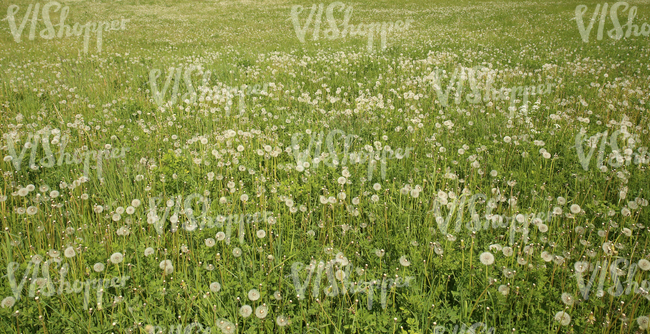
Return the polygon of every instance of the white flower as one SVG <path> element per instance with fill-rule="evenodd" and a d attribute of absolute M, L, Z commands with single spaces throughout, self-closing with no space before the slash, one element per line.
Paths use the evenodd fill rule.
<path fill-rule="evenodd" d="M 546 262 L 549 262 L 553 260 L 553 255 L 546 251 L 543 251 L 541 254 L 542 259 Z"/>
<path fill-rule="evenodd" d="M 378 249 L 376 250 L 375 251 L 376 256 L 380 257 L 380 258 L 384 256 L 385 252 L 383 249 L 381 250 Z"/>
<path fill-rule="evenodd" d="M 15 298 L 10 296 L 9 297 L 5 297 L 0 303 L 0 306 L 3 308 L 10 308 L 14 306 L 15 304 Z"/>
<path fill-rule="evenodd" d="M 218 232 L 215 237 L 219 241 L 223 241 L 225 238 L 225 233 L 223 232 Z"/>
<path fill-rule="evenodd" d="M 581 209 L 579 205 L 578 204 L 574 204 L 570 206 L 570 210 L 573 214 L 577 214 L 580 213 Z"/>
<path fill-rule="evenodd" d="M 34 206 L 31 206 L 26 209 L 26 213 L 29 215 L 34 215 L 38 212 L 38 208 Z"/>
<path fill-rule="evenodd" d="M 261 296 L 259 291 L 255 289 L 251 289 L 248 293 L 248 297 L 251 301 L 255 301 L 259 299 L 260 297 Z"/>
<path fill-rule="evenodd" d="M 214 239 L 212 238 L 208 238 L 204 240 L 206 247 L 213 247 L 215 244 L 216 243 Z"/>
<path fill-rule="evenodd" d="M 249 197 L 247 194 L 243 194 L 240 196 L 240 200 L 243 202 L 244 202 L 248 201 Z"/>
<path fill-rule="evenodd" d="M 239 312 L 241 316 L 245 318 L 249 317 L 252 313 L 252 309 L 251 306 L 247 305 L 243 305 L 240 309 Z"/>
<path fill-rule="evenodd" d="M 502 251 L 504 255 L 505 256 L 509 257 L 510 256 L 513 254 L 513 249 L 510 247 L 504 247 Z"/>
<path fill-rule="evenodd" d="M 173 266 L 171 261 L 169 260 L 164 260 L 160 262 L 159 267 L 160 269 L 164 270 L 166 274 L 171 274 L 173 271 Z"/>
<path fill-rule="evenodd" d="M 542 233 L 544 233 L 548 231 L 548 226 L 546 224 L 540 223 L 538 226 L 539 231 Z"/>
<path fill-rule="evenodd" d="M 583 273 L 587 271 L 589 267 L 589 264 L 586 262 L 576 262 L 574 265 L 574 269 L 579 273 Z M 649 264 L 650 266 L 650 263 Z"/>
<path fill-rule="evenodd" d="M 399 260 L 400 264 L 405 267 L 410 266 L 410 261 L 407 260 L 406 256 L 401 256 Z"/>
<path fill-rule="evenodd" d="M 570 306 L 574 304 L 574 299 L 572 295 L 568 293 L 564 292 L 566 293 L 562 293 L 561 298 L 563 303 L 566 305 Z"/>
<path fill-rule="evenodd" d="M 649 261 L 645 259 L 642 259 L 638 261 L 638 265 L 641 270 L 646 271 L 650 270 L 650 261 Z"/>
<path fill-rule="evenodd" d="M 379 183 L 375 183 L 373 186 L 373 189 L 377 191 L 379 191 L 381 189 L 381 185 Z"/>
<path fill-rule="evenodd" d="M 255 315 L 259 318 L 262 319 L 266 317 L 268 313 L 268 309 L 266 306 L 262 305 L 263 306 L 258 306 L 255 311 Z"/>
<path fill-rule="evenodd" d="M 96 263 L 93 267 L 94 271 L 98 272 L 102 272 L 105 268 L 105 265 L 102 263 Z"/>
<path fill-rule="evenodd" d="M 121 253 L 117 252 L 111 255 L 110 260 L 112 263 L 117 264 L 121 263 L 123 260 L 123 256 Z"/>
<path fill-rule="evenodd" d="M 149 247 L 144 250 L 144 256 L 147 257 L 153 254 L 154 253 L 154 249 L 150 247 Z"/>
<path fill-rule="evenodd" d="M 281 315 L 276 318 L 276 323 L 281 327 L 287 326 L 289 323 L 288 319 L 283 315 Z"/>
<path fill-rule="evenodd" d="M 240 248 L 236 247 L 237 248 L 234 248 L 232 252 L 235 257 L 240 257 L 242 253 L 242 250 Z"/>
<path fill-rule="evenodd" d="M 256 233 L 257 237 L 260 238 L 260 239 L 265 237 L 266 236 L 266 232 L 263 230 L 258 230 Z"/>
<path fill-rule="evenodd" d="M 64 254 L 65 257 L 70 258 L 74 257 L 76 254 L 76 253 L 73 247 L 69 247 L 65 249 Z"/>
<path fill-rule="evenodd" d="M 640 329 L 645 330 L 647 329 L 649 324 L 650 324 L 650 319 L 646 316 L 639 316 L 641 317 L 637 318 L 637 322 L 639 325 Z"/>
<path fill-rule="evenodd" d="M 556 321 L 561 322 L 559 323 L 563 326 L 567 326 L 570 324 L 571 320 L 571 319 L 570 315 L 563 311 L 559 311 L 561 312 L 556 313 L 555 317 L 554 317 Z"/>
<path fill-rule="evenodd" d="M 214 282 L 210 284 L 210 289 L 211 291 L 216 293 L 216 292 L 220 291 L 221 287 L 220 283 L 216 282 Z"/>
<path fill-rule="evenodd" d="M 502 295 L 507 296 L 509 292 L 509 287 L 505 285 L 500 285 L 498 288 L 498 293 L 499 291 Z"/>
<path fill-rule="evenodd" d="M 491 265 L 493 264 L 495 259 L 493 254 L 489 252 L 485 252 L 480 255 L 480 262 L 485 265 Z"/>

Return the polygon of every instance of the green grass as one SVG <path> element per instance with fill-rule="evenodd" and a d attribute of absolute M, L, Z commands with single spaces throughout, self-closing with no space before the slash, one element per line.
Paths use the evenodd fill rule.
<path fill-rule="evenodd" d="M 10 139 L 19 155 L 28 135 L 57 129 L 70 140 L 64 152 L 129 148 L 124 157 L 102 161 L 102 180 L 98 180 L 95 159 L 85 180 L 83 163 L 29 169 L 32 149 L 26 149 L 19 172 L 8 159 L 0 161 L 0 218 L 3 226 L 0 249 L 0 299 L 13 296 L 9 273 L 16 262 L 15 279 L 18 285 L 35 254 L 49 261 L 51 250 L 60 252 L 49 265 L 49 277 L 58 290 L 61 268 L 68 266 L 67 282 L 130 276 L 123 287 L 105 287 L 102 309 L 98 309 L 96 290 L 92 287 L 84 309 L 84 291 L 48 295 L 47 284 L 38 292 L 29 275 L 14 306 L 0 308 L 0 333 L 144 333 L 147 325 L 165 328 L 199 323 L 215 332 L 228 332 L 227 321 L 236 333 L 435 333 L 481 322 L 498 333 L 641 333 L 638 317 L 650 315 L 647 296 L 626 292 L 616 296 L 606 291 L 649 280 L 647 272 L 629 268 L 648 259 L 648 162 L 598 170 L 599 141 L 586 171 L 582 168 L 574 140 L 583 127 L 588 138 L 599 132 L 620 132 L 617 147 L 633 159 L 650 141 L 648 37 L 596 40 L 597 21 L 587 44 L 582 41 L 574 18 L 576 5 L 587 5 L 586 22 L 599 2 L 439 1 L 368 1 L 343 3 L 354 8 L 350 24 L 414 19 L 409 31 L 388 33 L 387 48 L 381 51 L 376 35 L 372 54 L 367 52 L 365 36 L 314 40 L 310 27 L 301 44 L 290 19 L 292 5 L 304 6 L 299 23 L 304 24 L 313 3 L 278 1 L 61 1 L 70 7 L 66 24 L 130 19 L 125 30 L 104 32 L 102 52 L 98 54 L 92 33 L 87 54 L 83 54 L 83 36 L 43 39 L 37 35 L 45 26 L 40 20 L 34 41 L 28 39 L 31 21 L 26 23 L 20 44 L 14 41 L 7 20 L 0 22 L 0 123 L 2 158 L 9 156 Z M 509 101 L 467 103 L 468 83 L 456 104 L 452 88 L 448 106 L 441 106 L 429 75 L 439 68 L 448 72 L 441 88 L 446 89 L 454 69 L 478 65 L 492 69 L 494 89 L 555 83 L 551 93 L 531 97 L 527 113 L 519 110 L 509 119 Z M 388 160 L 384 179 L 378 163 L 369 181 L 367 163 L 328 167 L 322 161 L 297 172 L 291 135 L 302 133 L 301 152 L 310 145 L 309 133 L 326 135 L 335 128 L 355 137 L 350 153 L 382 146 L 415 148 L 407 158 Z M 383 309 L 381 287 L 375 287 L 370 311 L 367 293 L 326 295 L 327 269 L 321 270 L 319 291 L 312 293 L 319 269 L 314 270 L 303 299 L 298 298 L 291 265 L 333 260 L 340 252 L 354 267 L 337 266 L 354 282 L 413 277 L 408 285 L 386 290 Z M 198 95 L 194 104 L 180 101 L 187 90 L 184 76 L 177 82 L 179 98 L 174 106 L 157 106 L 149 79 L 151 70 L 160 70 L 157 86 L 161 91 L 171 68 L 185 68 L 200 67 L 188 77 Z M 224 216 L 270 211 L 274 219 L 246 224 L 241 245 L 236 224 L 229 244 L 216 233 L 227 230 L 227 220 L 189 232 L 181 228 L 193 216 Z M 509 217 L 558 211 L 545 221 L 531 223 L 525 240 L 522 223 L 492 223 L 472 234 L 473 209 L 484 227 L 488 212 Z M 598 271 L 586 301 L 577 282 L 575 263 L 584 261 L 607 269 L 602 278 L 603 297 L 596 295 L 603 271 Z M 245 112 L 239 113 L 240 97 L 225 87 L 268 85 L 268 94 L 245 96 Z M 162 236 L 148 214 L 156 197 L 159 219 L 170 206 Z M 638 8 L 635 24 L 650 23 L 650 6 L 644 2 L 629 2 Z M 183 212 L 185 199 L 195 193 L 210 199 L 206 213 L 198 200 L 191 201 L 193 215 Z M 13 3 L 20 7 L 15 22 L 20 25 L 29 2 L 1 2 L 2 16 Z M 345 141 L 338 140 L 330 152 L 323 138 L 319 151 L 342 155 Z M 62 138 L 47 136 L 53 154 L 58 160 Z M 567 327 L 554 319 L 561 310 L 572 317 Z M 33 152 L 37 164 L 47 154 L 40 143 Z M 209 88 L 198 89 L 204 71 L 210 71 Z M 495 263 L 485 266 L 478 258 L 489 250 Z M 611 263 L 634 277 L 611 275 Z M 250 318 L 239 315 L 243 304 L 253 307 Z M 159 263 L 170 260 L 174 271 L 165 274 Z M 262 320 L 254 312 L 262 304 L 269 308 Z M 125 257 L 118 265 L 108 259 L 118 251 Z M 486 198 L 470 207 L 469 199 L 480 193 Z M 260 299 L 249 300 L 249 290 L 259 289 Z M 563 303 L 562 294 L 573 296 L 573 305 Z M 164 99 L 168 101 L 176 79 L 172 79 Z M 290 324 L 281 327 L 277 317 L 284 315 Z M 299 272 L 301 284 L 308 278 L 307 269 Z M 76 251 L 72 258 L 63 255 L 70 246 Z M 221 284 L 218 292 L 209 290 L 212 282 Z M 512 247 L 513 254 L 507 257 L 501 247 Z M 213 248 L 205 245 L 208 238 L 217 239 Z M 99 272 L 92 268 L 97 262 L 106 266 Z M 319 144 L 311 142 L 312 160 Z M 604 158 L 612 153 L 608 138 Z M 571 205 L 579 205 L 580 212 L 571 214 Z M 613 27 L 608 15 L 604 32 Z M 623 25 L 628 13 L 618 11 Z M 334 12 L 339 24 L 344 13 Z M 50 15 L 56 25 L 59 11 Z M 583 273 L 587 283 L 594 272 Z M 447 236 L 440 228 L 448 222 Z"/>

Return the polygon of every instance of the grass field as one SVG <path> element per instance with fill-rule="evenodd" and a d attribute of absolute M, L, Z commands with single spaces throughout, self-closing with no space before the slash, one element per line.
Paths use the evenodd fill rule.
<path fill-rule="evenodd" d="M 648 248 L 650 51 L 650 4 L 647 0 L 624 3 L 536 1 L 370 1 L 340 2 L 139 0 L 34 2 L 1 0 L 0 29 L 0 221 L 0 333 L 632 333 L 646 333 L 650 324 L 650 254 Z M 639 30 L 628 29 L 628 14 Z"/>

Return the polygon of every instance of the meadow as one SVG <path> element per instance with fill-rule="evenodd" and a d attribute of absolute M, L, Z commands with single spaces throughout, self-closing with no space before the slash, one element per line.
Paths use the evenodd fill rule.
<path fill-rule="evenodd" d="M 423 0 L 327 2 L 272 0 L 115 0 L 39 2 L 1 0 L 0 5 L 0 255 L 0 333 L 454 333 L 646 333 L 650 325 L 649 179 L 650 105 L 650 1 L 608 3 L 593 1 L 473 1 Z"/>

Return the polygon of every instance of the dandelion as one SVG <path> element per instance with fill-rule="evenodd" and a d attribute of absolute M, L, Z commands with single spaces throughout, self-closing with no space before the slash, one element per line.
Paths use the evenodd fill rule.
<path fill-rule="evenodd" d="M 121 253 L 117 252 L 115 253 L 113 253 L 110 257 L 110 261 L 115 264 L 118 264 L 122 262 L 123 260 L 123 256 Z"/>
<path fill-rule="evenodd" d="M 171 261 L 169 260 L 164 260 L 160 262 L 159 267 L 161 269 L 167 274 L 171 274 L 173 271 L 173 266 Z"/>
<path fill-rule="evenodd" d="M 628 237 L 630 237 L 632 235 L 632 231 L 628 228 L 623 228 L 622 231 L 622 233 Z"/>
<path fill-rule="evenodd" d="M 508 286 L 504 285 L 500 285 L 498 288 L 498 292 L 500 292 L 503 296 L 507 296 L 510 290 Z"/>
<path fill-rule="evenodd" d="M 570 306 L 574 304 L 574 300 L 573 296 L 568 293 L 564 292 L 566 293 L 562 293 L 561 298 L 563 303 L 566 305 Z"/>
<path fill-rule="evenodd" d="M 15 298 L 10 296 L 9 297 L 5 297 L 0 303 L 0 306 L 3 308 L 10 308 L 14 306 L 15 304 Z"/>
<path fill-rule="evenodd" d="M 34 215 L 38 212 L 38 208 L 34 206 L 31 206 L 26 209 L 26 213 L 29 215 Z"/>
<path fill-rule="evenodd" d="M 553 260 L 553 255 L 546 251 L 543 251 L 541 254 L 542 259 L 546 262 L 549 262 Z"/>
<path fill-rule="evenodd" d="M 242 250 L 240 248 L 236 247 L 237 248 L 234 248 L 232 252 L 235 257 L 240 257 L 242 254 Z"/>
<path fill-rule="evenodd" d="M 346 177 L 341 176 L 341 177 L 338 178 L 337 181 L 340 185 L 344 185 L 347 181 Z"/>
<path fill-rule="evenodd" d="M 223 232 L 218 232 L 215 237 L 219 241 L 223 241 L 225 238 L 225 233 Z"/>
<path fill-rule="evenodd" d="M 249 198 L 250 197 L 246 194 L 242 194 L 240 197 L 240 200 L 243 202 L 247 202 Z"/>
<path fill-rule="evenodd" d="M 401 256 L 399 260 L 399 261 L 402 266 L 407 267 L 411 265 L 409 264 L 411 264 L 409 260 L 407 260 L 406 256 Z"/>
<path fill-rule="evenodd" d="M 278 301 L 282 299 L 281 293 L 280 291 L 276 291 L 273 293 L 273 297 L 277 300 L 278 300 Z"/>
<path fill-rule="evenodd" d="M 510 247 L 504 247 L 502 251 L 504 255 L 504 256 L 508 257 L 512 255 L 513 255 L 513 249 Z"/>
<path fill-rule="evenodd" d="M 480 256 L 479 258 L 481 263 L 487 266 L 487 265 L 491 265 L 494 263 L 495 259 L 493 254 L 489 252 L 483 252 Z"/>
<path fill-rule="evenodd" d="M 606 255 L 611 255 L 613 254 L 612 245 L 610 241 L 603 243 L 602 248 Z"/>
<path fill-rule="evenodd" d="M 268 312 L 268 308 L 266 306 L 262 305 L 256 308 L 255 313 L 256 317 L 262 319 L 266 317 Z"/>
<path fill-rule="evenodd" d="M 128 206 L 126 209 L 126 213 L 130 215 L 131 215 L 135 212 L 135 208 L 132 206 Z"/>
<path fill-rule="evenodd" d="M 154 253 L 154 249 L 150 247 L 149 247 L 144 250 L 144 256 L 147 257 L 153 254 Z"/>
<path fill-rule="evenodd" d="M 276 318 L 276 323 L 281 327 L 287 326 L 289 323 L 288 319 L 283 315 L 281 315 Z"/>
<path fill-rule="evenodd" d="M 222 327 L 221 328 L 223 333 L 226 334 L 231 334 L 235 332 L 235 327 L 233 323 L 226 321 Z"/>
<path fill-rule="evenodd" d="M 94 264 L 93 268 L 95 272 L 101 272 L 105 269 L 105 265 L 102 263 L 98 263 Z"/>
<path fill-rule="evenodd" d="M 646 271 L 650 270 L 650 261 L 649 261 L 645 259 L 641 259 L 640 261 L 639 259 L 638 265 L 641 270 Z"/>
<path fill-rule="evenodd" d="M 255 301 L 259 299 L 261 295 L 260 296 L 260 292 L 256 289 L 251 289 L 248 293 L 248 297 L 251 301 Z"/>
<path fill-rule="evenodd" d="M 570 315 L 563 311 L 557 312 L 554 318 L 557 321 L 563 326 L 567 326 L 570 324 L 571 320 L 571 319 Z"/>
<path fill-rule="evenodd" d="M 243 305 L 240 309 L 239 312 L 241 316 L 245 318 L 249 317 L 252 313 L 252 309 L 251 306 L 247 305 Z"/>
<path fill-rule="evenodd" d="M 373 186 L 373 188 L 375 191 L 379 191 L 381 189 L 381 185 L 379 183 L 375 183 Z"/>
<path fill-rule="evenodd" d="M 641 317 L 637 318 L 637 322 L 640 328 L 640 329 L 645 330 L 647 329 L 650 323 L 650 319 L 646 316 L 639 316 Z"/>
<path fill-rule="evenodd" d="M 132 207 L 135 207 L 136 208 L 140 206 L 141 205 L 141 201 L 138 199 L 133 199 L 131 203 Z M 128 213 L 128 210 L 127 211 Z"/>
<path fill-rule="evenodd" d="M 491 250 L 501 251 L 502 250 L 502 246 L 499 244 L 493 244 L 488 247 Z"/>
<path fill-rule="evenodd" d="M 50 192 L 49 197 L 51 197 L 53 199 L 58 197 L 60 193 L 59 192 L 59 191 L 54 190 Z"/>
<path fill-rule="evenodd" d="M 579 273 L 583 273 L 587 271 L 589 267 L 589 264 L 586 262 L 576 262 L 574 265 L 574 269 Z M 650 267 L 650 261 L 649 264 L 649 269 Z"/>
<path fill-rule="evenodd" d="M 570 210 L 573 214 L 577 214 L 580 213 L 581 209 L 579 205 L 578 204 L 574 204 L 570 206 Z"/>
<path fill-rule="evenodd" d="M 542 233 L 546 233 L 548 230 L 548 226 L 546 224 L 540 223 L 538 226 L 538 230 Z"/>
<path fill-rule="evenodd" d="M 385 255 L 385 251 L 382 249 L 380 250 L 379 249 L 375 250 L 375 252 L 376 256 L 380 258 L 384 256 Z"/>
<path fill-rule="evenodd" d="M 214 239 L 212 238 L 209 238 L 205 239 L 205 245 L 208 247 L 213 247 L 216 243 Z"/>
<path fill-rule="evenodd" d="M 76 254 L 76 253 L 73 247 L 69 247 L 65 249 L 64 254 L 65 257 L 70 258 L 74 257 Z"/>
<path fill-rule="evenodd" d="M 216 282 L 212 282 L 209 287 L 212 292 L 219 292 L 221 290 L 221 286 L 220 283 Z"/>
<path fill-rule="evenodd" d="M 256 233 L 257 237 L 260 238 L 260 239 L 265 237 L 266 236 L 266 232 L 263 230 L 258 230 Z"/>

